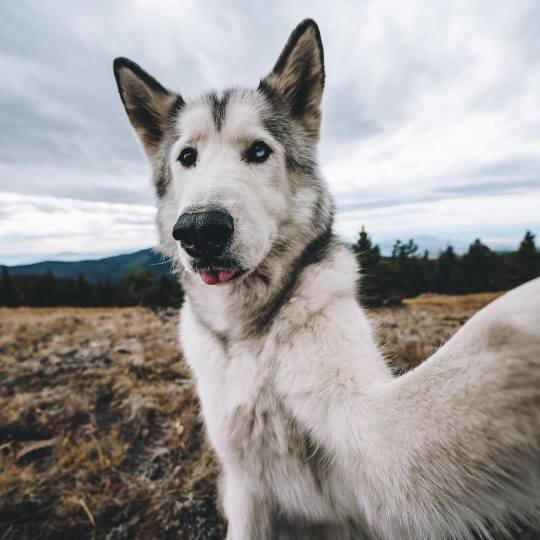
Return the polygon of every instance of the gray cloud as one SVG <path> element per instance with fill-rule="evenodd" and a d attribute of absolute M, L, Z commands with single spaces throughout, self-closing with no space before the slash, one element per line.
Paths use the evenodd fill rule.
<path fill-rule="evenodd" d="M 540 185 L 540 109 L 537 102 L 540 91 L 540 5 L 533 0 L 523 0 L 513 3 L 488 1 L 426 4 L 393 1 L 331 4 L 323 0 L 311 3 L 309 14 L 302 6 L 281 0 L 273 3 L 239 1 L 226 6 L 214 0 L 179 4 L 175 1 L 115 3 L 102 1 L 41 3 L 25 0 L 0 3 L 0 66 L 5 80 L 0 89 L 0 191 L 31 196 L 152 205 L 153 197 L 146 164 L 118 98 L 111 67 L 113 57 L 123 54 L 138 62 L 164 84 L 191 98 L 204 90 L 234 85 L 253 86 L 272 66 L 293 26 L 307 15 L 318 19 L 324 39 L 327 74 L 321 154 L 323 170 L 338 199 L 338 223 L 346 235 L 362 221 L 380 235 L 387 232 L 373 212 L 405 212 L 410 205 L 429 205 L 439 237 L 452 216 L 443 216 L 448 200 L 483 199 L 476 218 L 477 229 L 501 237 L 503 228 L 514 236 L 522 225 L 534 226 L 535 220 L 524 223 L 517 211 L 515 221 L 483 229 L 502 197 L 518 209 L 523 194 L 536 194 Z M 6 256 L 16 214 L 15 208 L 1 209 L 0 236 Z M 96 208 L 77 207 L 91 223 Z M 103 250 L 121 248 L 103 243 Z M 116 227 L 125 219 L 115 214 Z M 68 250 L 80 249 L 71 243 Z"/>

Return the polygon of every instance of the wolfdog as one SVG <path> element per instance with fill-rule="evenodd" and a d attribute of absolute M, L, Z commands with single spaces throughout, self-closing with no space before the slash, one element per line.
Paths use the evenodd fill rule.
<path fill-rule="evenodd" d="M 294 30 L 270 74 L 253 90 L 226 90 L 189 102 L 164 87 L 129 59 L 116 58 L 114 70 L 122 102 L 152 166 L 158 202 L 157 218 L 161 250 L 176 261 L 187 300 L 181 311 L 180 336 L 185 356 L 194 374 L 208 436 L 223 468 L 222 499 L 230 540 L 289 538 L 352 538 L 411 539 L 478 538 L 513 523 L 525 523 L 537 518 L 540 496 L 540 279 L 523 285 L 478 313 L 428 361 L 401 377 L 394 377 L 376 344 L 366 314 L 356 300 L 357 264 L 352 252 L 333 233 L 334 204 L 318 168 L 316 156 L 325 75 L 322 43 L 316 22 L 307 19 Z"/>

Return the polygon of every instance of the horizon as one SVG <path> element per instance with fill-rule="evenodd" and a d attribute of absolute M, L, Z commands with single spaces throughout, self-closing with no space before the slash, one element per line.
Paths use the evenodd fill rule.
<path fill-rule="evenodd" d="M 0 264 L 53 259 L 65 252 L 76 258 L 134 252 L 156 244 L 154 196 L 149 168 L 121 105 L 112 71 L 112 58 L 122 55 L 133 59 L 163 84 L 181 92 L 188 100 L 207 90 L 236 86 L 253 87 L 271 69 L 292 29 L 305 17 L 313 17 L 320 25 L 325 52 L 326 75 L 320 155 L 321 170 L 337 202 L 336 229 L 342 238 L 352 242 L 363 224 L 377 244 L 388 245 L 396 239 L 424 238 L 431 251 L 471 243 L 476 237 L 496 251 L 516 247 L 527 229 L 540 235 L 540 54 L 540 5 L 531 0 L 509 4 L 501 1 L 420 6 L 411 2 L 370 2 L 336 9 L 321 1 L 312 4 L 309 11 L 280 0 L 269 11 L 261 4 L 241 2 L 223 11 L 215 1 L 206 0 L 179 8 L 175 2 L 117 4 L 60 2 L 50 5 L 27 1 L 0 4 L 0 61 L 7 83 L 0 88 L 0 127 L 6 135 L 0 143 Z"/>
<path fill-rule="evenodd" d="M 426 241 L 433 240 L 428 237 L 411 238 L 397 238 L 392 241 L 382 242 L 377 242 L 368 231 L 367 232 L 373 244 L 379 246 L 382 257 L 390 257 L 394 244 L 398 241 L 404 243 L 412 239 L 418 247 L 418 255 L 422 255 L 427 250 L 429 259 L 436 260 L 440 253 L 449 247 L 452 247 L 457 256 L 461 256 L 466 253 L 470 245 L 478 239 L 492 251 L 499 254 L 513 252 L 517 251 L 519 244 L 525 235 L 527 231 L 523 233 L 522 237 L 515 246 L 511 245 L 495 248 L 483 242 L 481 238 L 476 238 L 472 239 L 468 242 L 464 241 L 459 244 L 455 245 L 449 242 L 442 247 L 435 250 L 426 248 Z M 90 261 L 97 261 L 114 257 L 130 255 L 143 251 L 152 250 L 158 254 L 154 246 L 148 246 L 139 249 L 117 252 L 101 252 L 77 253 L 65 252 L 47 257 L 39 257 L 28 259 L 15 259 L 11 262 L 3 262 L 7 259 L 0 259 L 0 267 L 4 266 L 8 268 L 12 267 L 29 266 L 36 264 L 52 262 L 61 263 L 74 263 Z M 349 240 L 341 239 L 349 245 L 355 244 L 356 239 Z M 536 250 L 540 250 L 539 246 Z"/>

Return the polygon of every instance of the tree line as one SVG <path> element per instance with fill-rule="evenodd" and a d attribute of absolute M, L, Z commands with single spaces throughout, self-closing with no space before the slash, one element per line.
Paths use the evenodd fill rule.
<path fill-rule="evenodd" d="M 478 239 L 473 242 L 462 256 L 457 255 L 451 245 L 441 252 L 436 259 L 430 259 L 427 252 L 420 252 L 416 243 L 412 239 L 406 242 L 396 241 L 389 257 L 382 256 L 378 245 L 374 244 L 363 227 L 356 242 L 352 246 L 361 268 L 361 277 L 359 281 L 359 296 L 362 303 L 367 306 L 379 306 L 386 302 L 390 303 L 406 297 L 414 297 L 422 293 L 431 292 L 442 294 L 464 294 L 508 290 L 534 278 L 540 276 L 540 255 L 535 244 L 535 237 L 529 230 L 526 233 L 515 252 L 496 253 Z"/>
<path fill-rule="evenodd" d="M 536 277 L 540 276 L 540 255 L 535 244 L 535 236 L 528 230 L 515 252 L 498 253 L 491 250 L 477 238 L 462 256 L 458 255 L 451 246 L 440 252 L 436 259 L 430 259 L 427 252 L 421 253 L 414 240 L 395 242 L 390 257 L 382 256 L 379 246 L 373 243 L 368 233 L 363 227 L 352 247 L 361 268 L 358 292 L 361 302 L 367 306 L 379 306 L 386 303 L 399 302 L 401 298 L 413 297 L 425 292 L 433 292 L 443 294 L 463 294 L 507 290 Z M 115 282 L 107 279 L 92 283 L 82 273 L 76 278 L 57 278 L 50 271 L 37 275 L 10 275 L 7 267 L 2 267 L 0 274 L 0 306 L 52 306 L 108 307 L 117 306 L 179 307 L 183 299 L 183 292 L 176 276 L 172 275 L 155 276 L 151 271 L 144 269 L 138 270 Z"/>
<path fill-rule="evenodd" d="M 180 307 L 183 299 L 183 292 L 177 277 L 171 274 L 157 277 L 149 270 L 141 269 L 133 272 L 117 282 L 106 279 L 93 283 L 87 280 L 83 272 L 76 278 L 56 278 L 50 270 L 42 274 L 34 275 L 10 275 L 7 267 L 3 267 L 0 276 L 0 306 L 20 306 L 51 307 L 57 306 L 90 307 L 119 307 L 132 306 L 161 307 Z"/>

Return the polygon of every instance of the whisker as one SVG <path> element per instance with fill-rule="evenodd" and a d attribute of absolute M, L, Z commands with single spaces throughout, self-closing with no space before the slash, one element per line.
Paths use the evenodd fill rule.
<path fill-rule="evenodd" d="M 167 260 L 155 263 L 152 263 L 147 266 L 156 266 L 164 264 L 171 263 L 173 262 L 172 259 L 169 259 Z"/>

